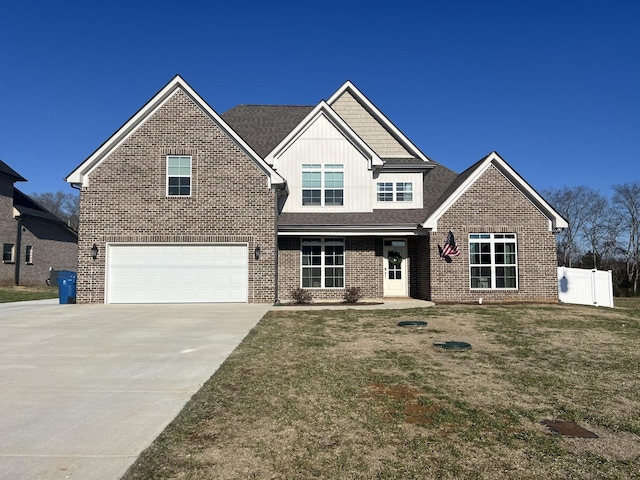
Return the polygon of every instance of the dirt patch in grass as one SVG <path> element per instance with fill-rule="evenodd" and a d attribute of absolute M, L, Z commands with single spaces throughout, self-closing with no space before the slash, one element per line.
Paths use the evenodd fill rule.
<path fill-rule="evenodd" d="M 600 309 L 566 305 L 446 306 L 425 309 L 364 311 L 345 310 L 273 311 L 267 315 L 126 475 L 125 479 L 149 478 L 274 479 L 303 478 L 393 479 L 400 478 L 478 479 L 525 478 L 637 478 L 640 455 L 640 359 L 636 351 L 640 340 L 640 307 L 633 305 L 623 309 Z M 553 434 L 540 423 L 544 419 L 572 420 L 600 436 L 596 439 L 572 439 Z M 434 347 L 433 342 L 462 341 L 473 344 L 470 351 L 449 351 Z M 425 328 L 398 327 L 400 320 L 427 320 Z"/>

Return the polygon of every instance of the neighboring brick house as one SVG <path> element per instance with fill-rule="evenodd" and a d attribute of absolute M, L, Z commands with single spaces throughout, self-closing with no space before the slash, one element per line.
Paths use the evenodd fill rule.
<path fill-rule="evenodd" d="M 316 106 L 240 105 L 220 116 L 178 75 L 68 176 L 67 181 L 81 188 L 78 301 L 119 303 L 196 302 L 262 302 L 289 301 L 294 288 L 309 289 L 314 299 L 341 300 L 347 287 L 359 287 L 368 298 L 411 297 L 436 301 L 557 301 L 555 232 L 568 224 L 494 151 L 459 175 L 428 158 L 407 138 L 350 82 Z M 456 236 L 461 255 L 445 261 L 438 254 L 450 229 Z"/>
<path fill-rule="evenodd" d="M 66 222 L 53 214 L 26 195 L 14 187 L 14 183 L 27 180 L 0 160 L 0 234 L 2 238 L 3 257 L 0 266 L 0 285 L 44 285 L 49 276 L 49 270 L 76 270 L 78 257 L 77 246 L 78 238 L 76 232 L 67 226 Z"/>

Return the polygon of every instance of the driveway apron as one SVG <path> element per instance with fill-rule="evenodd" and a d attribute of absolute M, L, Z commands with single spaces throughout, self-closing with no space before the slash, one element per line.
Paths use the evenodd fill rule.
<path fill-rule="evenodd" d="M 59 305 L 49 301 L 0 305 L 0 479 L 119 479 L 140 454 L 175 417 L 190 398 L 216 370 L 269 309 L 270 305 L 256 304 L 121 305 Z"/>

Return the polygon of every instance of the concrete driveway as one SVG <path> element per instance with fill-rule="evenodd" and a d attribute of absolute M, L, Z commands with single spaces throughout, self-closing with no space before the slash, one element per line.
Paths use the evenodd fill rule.
<path fill-rule="evenodd" d="M 269 305 L 226 304 L 210 305 L 60 305 L 53 301 L 0 304 L 0 479 L 119 479 L 140 454 L 178 413 L 189 399 L 214 372 L 269 309 Z"/>

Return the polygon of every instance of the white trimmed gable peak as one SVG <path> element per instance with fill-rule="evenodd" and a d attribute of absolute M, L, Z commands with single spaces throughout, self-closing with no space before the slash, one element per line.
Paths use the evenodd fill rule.
<path fill-rule="evenodd" d="M 340 134 L 344 138 L 350 142 L 360 153 L 367 161 L 369 171 L 377 167 L 382 167 L 383 161 L 370 146 L 361 139 L 356 133 L 325 101 L 321 101 L 274 149 L 265 157 L 265 161 L 277 169 L 278 167 L 278 159 L 284 155 L 291 146 L 307 132 L 311 129 L 318 119 L 323 118 L 327 120 Z"/>
<path fill-rule="evenodd" d="M 452 189 L 445 198 L 442 198 L 437 206 L 422 224 L 423 227 L 434 232 L 438 230 L 438 221 L 457 201 L 487 170 L 493 166 L 500 172 L 544 215 L 549 219 L 549 231 L 557 231 L 568 227 L 568 222 L 528 184 L 495 150 L 489 154 L 458 176 L 458 180 L 452 184 Z"/>
<path fill-rule="evenodd" d="M 365 141 L 383 158 L 417 158 L 425 162 L 431 163 L 430 159 L 424 154 L 350 81 L 347 81 L 326 101 L 351 127 Z"/>
<path fill-rule="evenodd" d="M 119 129 L 110 137 L 93 153 L 66 177 L 66 181 L 72 184 L 88 187 L 90 174 L 119 146 L 128 138 L 171 98 L 180 91 L 187 95 L 195 104 L 199 108 L 214 122 L 264 171 L 268 178 L 270 187 L 276 185 L 284 185 L 285 181 L 202 99 L 180 75 L 176 75 L 173 79 L 154 96 Z"/>

